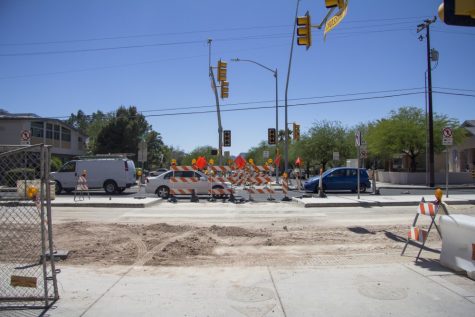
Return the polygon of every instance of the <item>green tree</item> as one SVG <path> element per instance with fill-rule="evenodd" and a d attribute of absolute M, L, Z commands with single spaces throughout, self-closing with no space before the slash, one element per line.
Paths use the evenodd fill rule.
<path fill-rule="evenodd" d="M 162 167 L 165 157 L 167 151 L 161 137 L 160 133 L 152 130 L 147 133 L 146 137 L 147 147 L 147 154 L 148 168 L 155 167 Z"/>
<path fill-rule="evenodd" d="M 136 154 L 138 151 L 138 144 L 141 140 L 151 129 L 143 115 L 138 112 L 136 106 L 130 106 L 128 109 L 122 106 L 116 111 L 115 115 L 100 131 L 97 136 L 96 144 L 94 149 L 95 153 L 100 153 L 104 154 L 109 153 L 131 153 Z"/>
<path fill-rule="evenodd" d="M 415 107 L 403 107 L 395 111 L 391 111 L 389 117 L 377 121 L 369 124 L 368 131 L 366 138 L 368 145 L 369 152 L 385 159 L 389 159 L 396 154 L 405 154 L 411 159 L 410 171 L 416 171 L 417 165 L 417 158 L 421 153 L 425 153 L 426 143 L 426 118 L 422 109 Z M 443 150 L 441 134 L 443 127 L 452 127 L 455 131 L 455 143 L 460 142 L 464 136 L 460 129 L 458 128 L 459 124 L 457 120 L 449 118 L 444 115 L 434 114 L 434 150 L 437 154 Z"/>
<path fill-rule="evenodd" d="M 206 158 L 207 162 L 209 159 L 213 159 L 216 165 L 218 164 L 218 160 L 217 155 L 211 155 L 211 150 L 215 148 L 213 147 L 208 145 L 206 146 L 200 146 L 194 149 L 183 158 L 182 164 L 185 165 L 191 165 L 193 159 L 196 159 L 201 156 Z"/>
<path fill-rule="evenodd" d="M 327 164 L 333 160 L 333 152 L 339 152 L 340 160 L 350 157 L 353 148 L 349 142 L 349 137 L 350 131 L 344 127 L 337 121 L 321 121 L 313 124 L 309 131 L 303 135 L 302 139 L 296 146 L 298 151 L 305 162 L 308 162 L 309 166 L 314 166 L 316 171 L 321 167 L 325 169 Z"/>
<path fill-rule="evenodd" d="M 258 165 L 263 165 L 267 162 L 268 158 L 264 158 L 264 151 L 269 151 L 269 158 L 272 158 L 274 161 L 275 155 L 275 146 L 273 145 L 268 145 L 266 141 L 261 141 L 256 147 L 252 147 L 252 148 L 248 150 L 246 159 L 248 160 L 252 158 L 255 164 Z"/>

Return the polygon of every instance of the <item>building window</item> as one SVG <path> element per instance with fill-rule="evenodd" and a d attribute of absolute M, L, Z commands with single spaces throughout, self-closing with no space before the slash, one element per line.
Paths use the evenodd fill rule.
<path fill-rule="evenodd" d="M 60 138 L 60 126 L 58 125 L 54 125 L 54 131 L 53 135 L 55 140 L 59 140 Z"/>
<path fill-rule="evenodd" d="M 61 127 L 61 138 L 63 141 L 70 142 L 71 140 L 71 130 L 67 129 L 68 128 Z"/>
<path fill-rule="evenodd" d="M 33 121 L 35 122 L 31 122 L 31 128 L 32 136 L 35 137 L 43 138 L 44 134 L 44 127 L 43 122 L 35 121 L 37 122 Z"/>
<path fill-rule="evenodd" d="M 46 126 L 46 138 L 49 139 L 53 139 L 53 124 L 49 123 L 47 123 Z"/>

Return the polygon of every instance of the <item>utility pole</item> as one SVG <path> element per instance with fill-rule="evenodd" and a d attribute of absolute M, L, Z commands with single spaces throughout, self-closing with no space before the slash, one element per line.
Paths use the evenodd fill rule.
<path fill-rule="evenodd" d="M 431 64 L 431 57 L 430 34 L 430 25 L 436 21 L 436 16 L 432 20 L 428 19 L 424 21 L 424 23 L 418 25 L 417 29 L 417 33 L 418 33 L 425 29 L 426 31 L 427 55 L 427 74 L 428 96 L 428 115 L 429 149 L 429 160 L 428 164 L 429 174 L 429 186 L 433 188 L 435 183 L 434 170 L 434 145 L 433 122 L 433 112 L 432 89 Z M 422 35 L 418 38 L 422 41 Z"/>
<path fill-rule="evenodd" d="M 219 98 L 217 90 L 217 87 L 213 71 L 213 67 L 211 65 L 211 47 L 212 39 L 208 39 L 209 53 L 209 74 L 215 96 L 217 110 L 218 128 L 219 145 L 218 154 L 218 162 L 221 167 L 222 165 L 222 153 L 223 153 L 222 149 L 223 143 L 222 145 L 223 135 L 223 130 L 221 122 L 220 107 L 219 102 Z"/>

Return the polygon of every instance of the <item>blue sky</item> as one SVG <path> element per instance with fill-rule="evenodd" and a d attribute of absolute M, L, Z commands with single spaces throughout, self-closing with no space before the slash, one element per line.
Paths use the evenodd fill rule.
<path fill-rule="evenodd" d="M 228 62 L 229 99 L 221 100 L 223 110 L 263 107 L 267 109 L 222 112 L 223 128 L 232 130 L 232 154 L 243 152 L 267 138 L 267 128 L 275 126 L 275 82 L 271 73 L 253 64 L 230 62 L 231 58 L 251 59 L 279 71 L 279 96 L 283 100 L 296 1 L 274 0 L 219 1 L 215 0 L 187 1 L 90 0 L 72 1 L 19 1 L 1 0 L 0 5 L 0 107 L 11 112 L 32 112 L 45 117 L 66 117 L 80 109 L 89 114 L 98 110 L 105 112 L 114 111 L 121 105 L 134 105 L 145 114 L 155 130 L 161 133 L 165 143 L 189 151 L 200 145 L 218 145 L 216 113 L 164 116 L 164 114 L 215 110 L 215 103 L 208 76 L 208 38 L 213 38 L 212 65 L 220 58 Z M 313 29 L 313 45 L 308 51 L 303 47 L 295 46 L 288 97 L 290 104 L 312 103 L 288 108 L 289 122 L 299 122 L 302 134 L 315 122 L 321 120 L 338 120 L 348 127 L 387 116 L 389 112 L 402 106 L 425 107 L 424 88 L 424 73 L 426 69 L 426 42 L 418 40 L 417 25 L 434 16 L 441 1 L 424 0 L 374 1 L 350 1 L 347 18 L 323 40 L 322 30 Z M 475 119 L 475 28 L 447 26 L 438 21 L 431 25 L 431 45 L 440 52 L 440 61 L 432 73 L 434 90 L 450 94 L 434 93 L 434 111 L 460 120 Z M 301 0 L 299 14 L 310 12 L 314 24 L 320 22 L 327 11 L 322 0 Z M 416 94 L 356 101 L 352 99 L 403 94 Z M 284 108 L 279 109 L 279 124 L 282 129 L 284 122 Z M 312 98 L 336 95 L 340 96 L 331 98 Z"/>

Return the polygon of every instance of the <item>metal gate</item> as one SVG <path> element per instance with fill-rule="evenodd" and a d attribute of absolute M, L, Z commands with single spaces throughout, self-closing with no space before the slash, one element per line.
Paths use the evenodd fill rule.
<path fill-rule="evenodd" d="M 48 308 L 59 298 L 56 277 L 54 258 L 53 244 L 51 210 L 51 188 L 49 180 L 50 164 L 50 148 L 44 145 L 22 146 L 6 146 L 0 145 L 0 310 L 31 308 Z"/>

